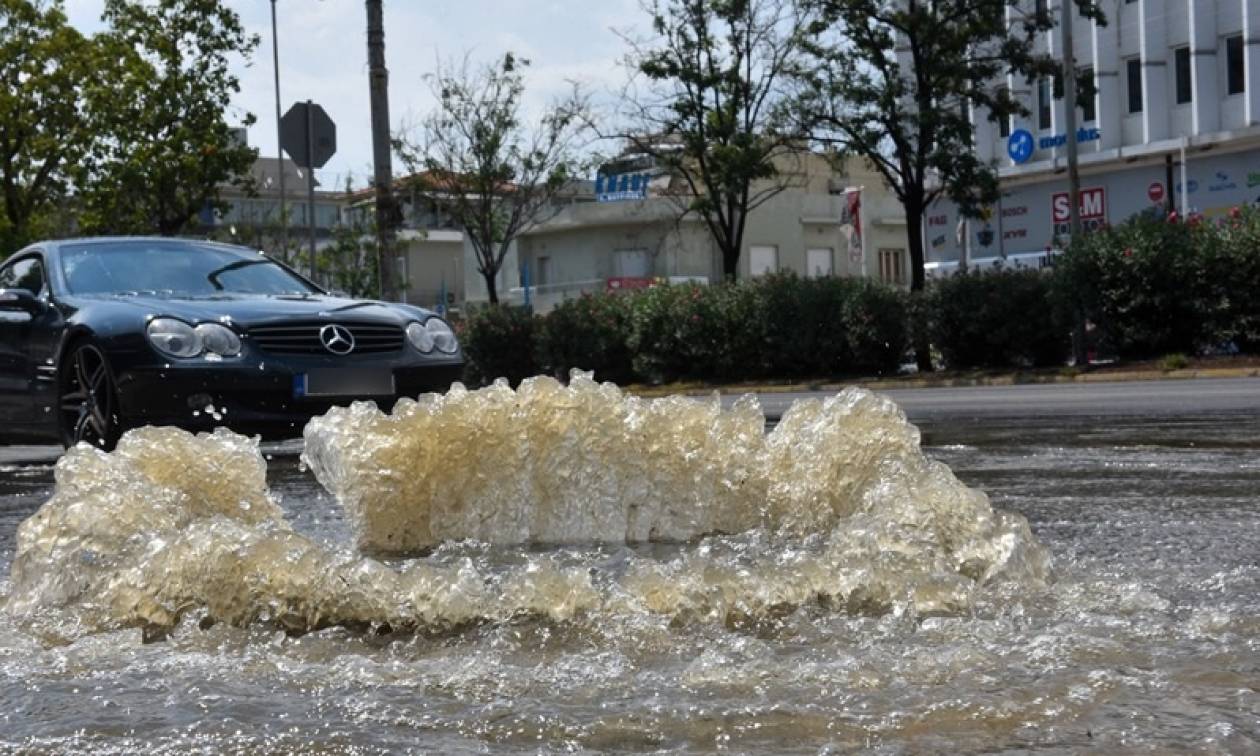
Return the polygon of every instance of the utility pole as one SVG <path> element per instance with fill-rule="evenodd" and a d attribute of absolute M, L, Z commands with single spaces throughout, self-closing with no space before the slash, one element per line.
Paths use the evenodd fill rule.
<path fill-rule="evenodd" d="M 378 268 L 381 284 L 381 298 L 388 301 L 396 301 L 400 298 L 394 254 L 395 244 L 394 222 L 397 215 L 392 185 L 391 146 L 388 101 L 388 71 L 385 65 L 383 15 L 383 0 L 366 0 L 370 95 L 378 244 Z"/>
<path fill-rule="evenodd" d="M 288 256 L 287 237 L 287 217 L 285 191 L 284 153 L 281 144 L 282 138 L 280 134 L 281 106 L 278 48 L 278 38 L 276 16 L 276 0 L 271 0 L 271 13 L 273 44 L 273 56 L 276 122 L 277 126 L 277 165 L 279 185 L 279 211 L 281 240 L 280 257 L 287 261 Z"/>
<path fill-rule="evenodd" d="M 1071 242 L 1079 241 L 1081 232 L 1080 207 L 1080 182 L 1078 161 L 1076 75 L 1073 41 L 1072 0 L 1060 0 L 1062 13 L 1061 30 L 1063 49 L 1063 69 L 1065 109 L 1065 123 L 1069 189 L 1069 230 Z M 1074 360 L 1077 368 L 1087 366 L 1088 358 L 1084 313 L 1077 311 L 1073 342 Z"/>

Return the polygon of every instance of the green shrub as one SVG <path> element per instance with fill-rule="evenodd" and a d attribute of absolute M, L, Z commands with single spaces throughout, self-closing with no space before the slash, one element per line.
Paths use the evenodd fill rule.
<path fill-rule="evenodd" d="M 908 295 L 898 289 L 864 279 L 823 279 L 840 288 L 844 293 L 841 315 L 841 325 L 847 344 L 846 364 L 831 373 L 888 374 L 897 372 L 906 353 L 910 338 L 910 311 Z"/>
<path fill-rule="evenodd" d="M 1190 360 L 1186 355 L 1181 353 L 1174 353 L 1163 357 L 1160 361 L 1160 366 L 1161 370 L 1166 371 L 1182 370 L 1190 366 Z"/>
<path fill-rule="evenodd" d="M 734 381 L 758 377 L 764 374 L 766 355 L 763 315 L 756 291 L 749 285 L 727 284 L 712 286 L 687 285 L 660 285 L 632 295 L 629 344 L 635 373 L 643 380 L 654 382 L 687 379 Z"/>
<path fill-rule="evenodd" d="M 507 378 L 512 385 L 518 385 L 522 379 L 538 374 L 539 370 L 534 357 L 535 345 L 536 317 L 526 309 L 504 305 L 490 305 L 479 308 L 460 324 L 457 332 L 467 359 L 466 382 L 472 386 L 486 385 L 500 377 Z"/>
<path fill-rule="evenodd" d="M 630 330 L 630 296 L 623 294 L 587 294 L 575 299 L 565 301 L 539 320 L 536 332 L 536 354 L 538 364 L 553 376 L 566 380 L 572 368 L 593 371 L 597 380 L 627 383 L 635 380 L 628 341 Z"/>
<path fill-rule="evenodd" d="M 1211 224 L 1174 222 L 1140 215 L 1116 227 L 1080 236 L 1058 261 L 1057 282 L 1065 299 L 1099 327 L 1104 341 L 1112 345 L 1124 358 L 1146 358 L 1174 352 L 1194 353 L 1215 340 L 1222 321 L 1223 294 L 1213 278 L 1219 263 L 1219 231 Z"/>
<path fill-rule="evenodd" d="M 932 342 L 940 351 L 947 366 L 953 370 L 980 367 L 1043 366 L 1065 363 L 1070 347 L 1070 320 L 1064 316 L 1054 294 L 1054 278 L 1040 270 L 1001 268 L 964 272 L 933 282 L 926 293 L 927 324 Z"/>
<path fill-rule="evenodd" d="M 1260 208 L 1240 208 L 1231 212 L 1216 229 L 1220 242 L 1216 246 L 1208 277 L 1213 286 L 1218 309 L 1213 335 L 1216 342 L 1233 341 L 1241 351 L 1252 353 L 1260 352 Z"/>

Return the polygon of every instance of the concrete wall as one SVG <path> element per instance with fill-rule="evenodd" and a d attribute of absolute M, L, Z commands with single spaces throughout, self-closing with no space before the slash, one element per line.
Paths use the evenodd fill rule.
<path fill-rule="evenodd" d="M 448 295 L 448 306 L 457 308 L 463 303 L 465 286 L 464 245 L 462 232 L 437 230 L 422 232 L 404 230 L 399 233 L 399 252 L 406 257 L 407 288 L 404 295 L 406 302 L 432 308 L 440 303 L 443 284 Z"/>

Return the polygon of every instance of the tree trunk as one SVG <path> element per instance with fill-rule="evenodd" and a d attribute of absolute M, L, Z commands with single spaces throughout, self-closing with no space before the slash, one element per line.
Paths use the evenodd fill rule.
<path fill-rule="evenodd" d="M 737 280 L 738 275 L 738 262 L 740 254 L 739 246 L 732 248 L 722 247 L 723 267 L 723 277 L 725 281 L 730 282 Z"/>
<path fill-rule="evenodd" d="M 921 198 L 909 197 L 905 203 L 907 230 L 907 241 L 910 257 L 912 302 L 912 311 L 917 313 L 917 317 L 912 318 L 912 337 L 916 363 L 920 372 L 933 372 L 931 356 L 930 342 L 927 330 L 928 313 L 923 310 L 923 291 L 925 287 L 925 252 L 923 242 L 923 221 L 924 207 Z"/>
<path fill-rule="evenodd" d="M 497 285 L 495 273 L 483 270 L 478 272 L 480 272 L 485 282 L 489 301 L 491 305 L 495 305 L 499 304 L 499 300 L 497 292 Z"/>

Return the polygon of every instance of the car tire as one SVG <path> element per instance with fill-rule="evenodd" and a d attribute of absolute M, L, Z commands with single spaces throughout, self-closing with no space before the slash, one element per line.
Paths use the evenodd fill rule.
<path fill-rule="evenodd" d="M 122 426 L 118 397 L 112 370 L 103 351 L 89 340 L 72 343 L 64 355 L 58 375 L 58 415 L 61 440 L 66 449 L 84 441 L 106 451 L 112 451 L 121 434 Z"/>

